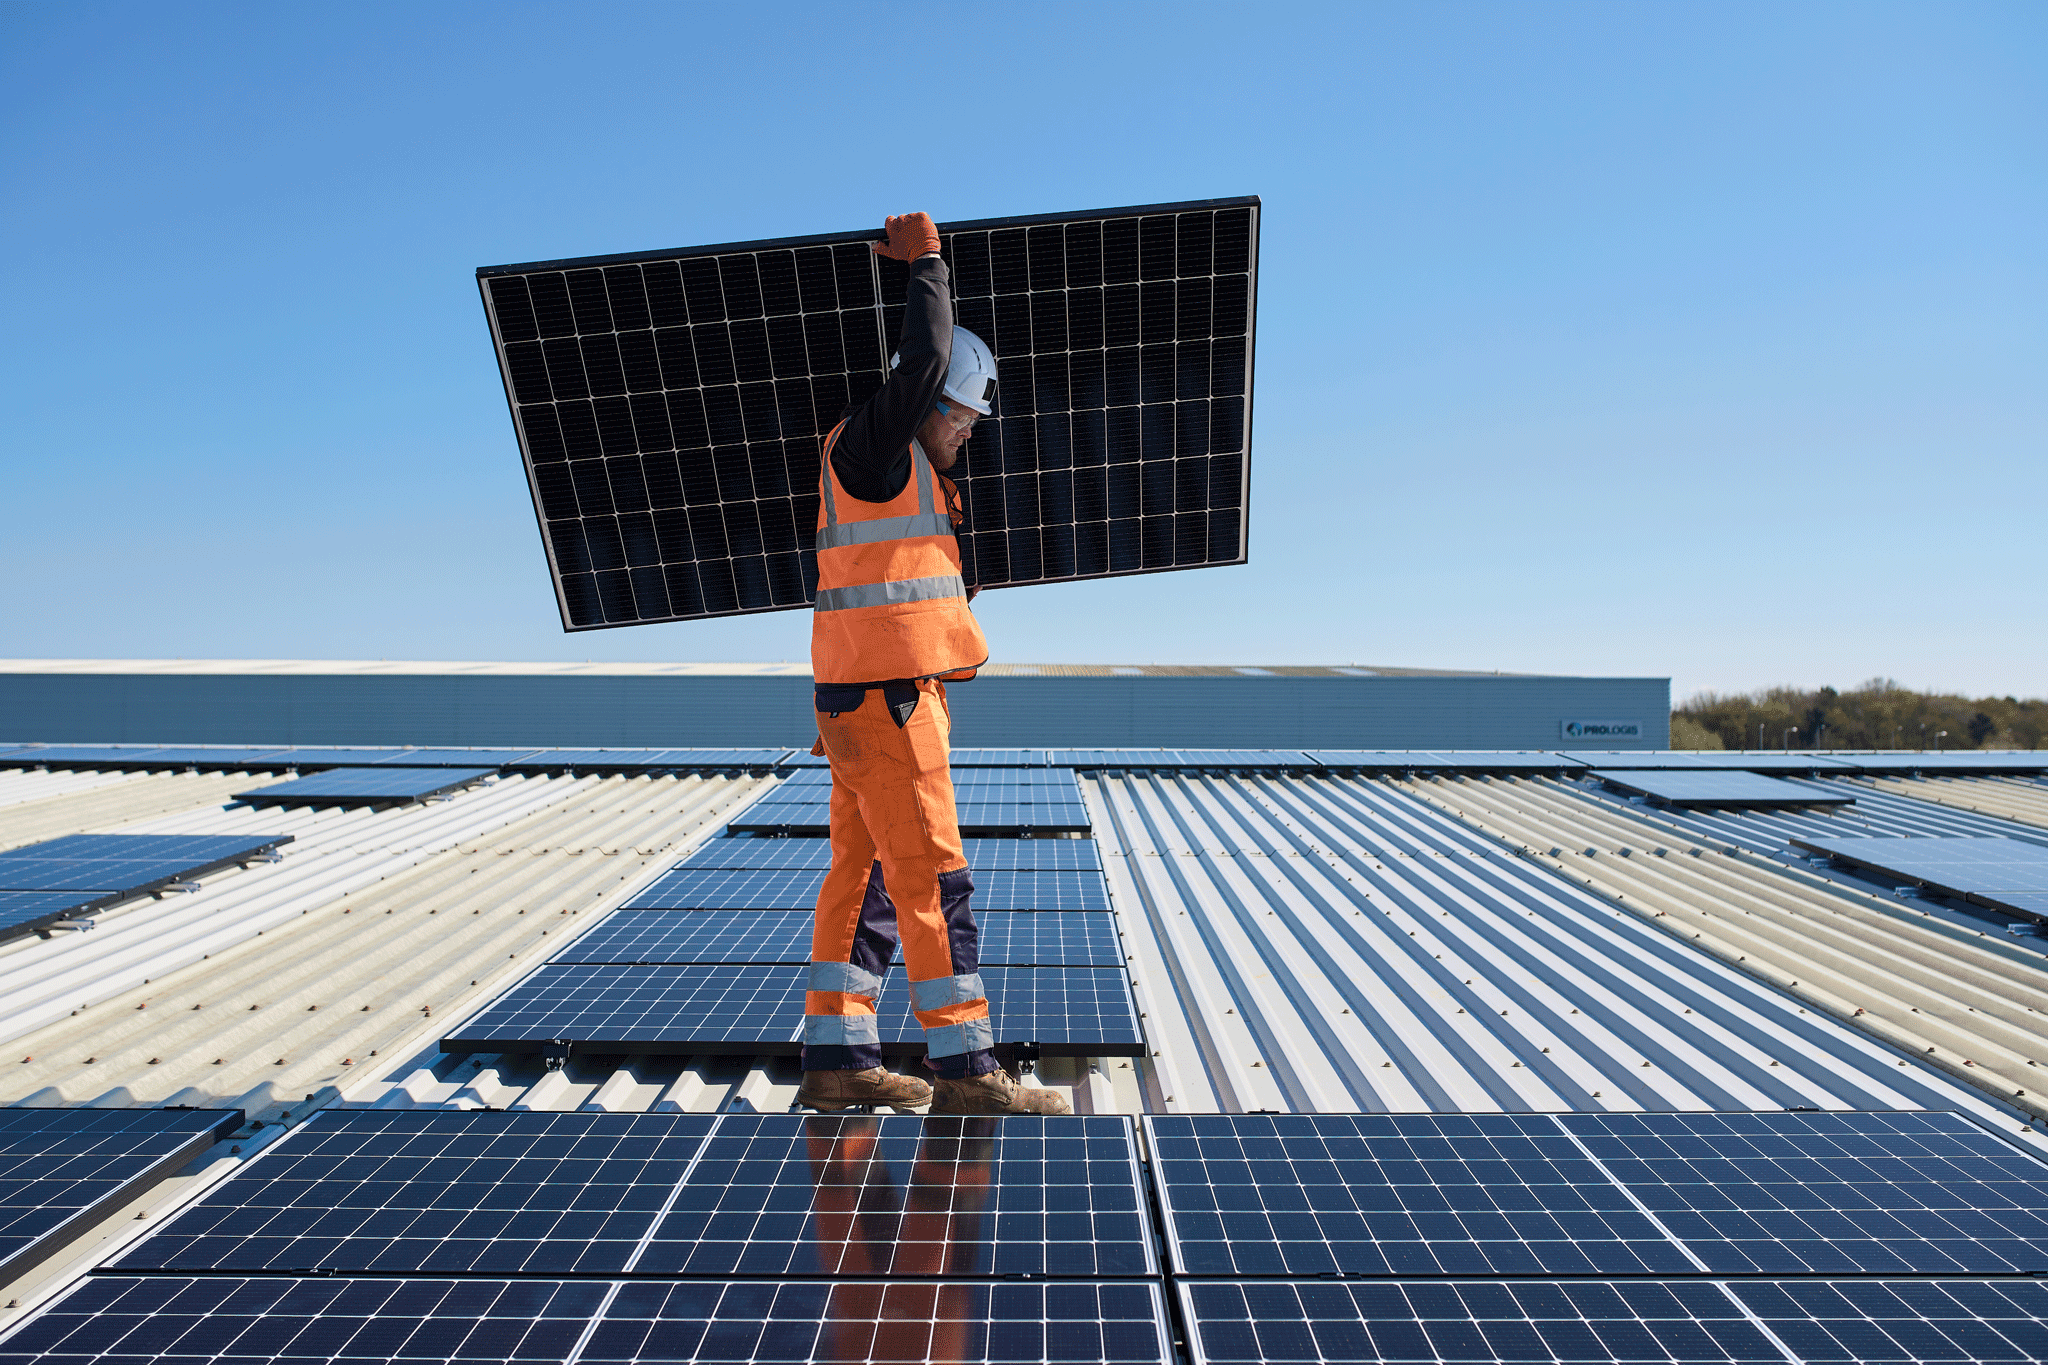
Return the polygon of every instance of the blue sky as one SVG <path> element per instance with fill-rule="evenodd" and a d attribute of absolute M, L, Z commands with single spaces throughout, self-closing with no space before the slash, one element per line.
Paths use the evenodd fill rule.
<path fill-rule="evenodd" d="M 2048 10 L 2037 4 L 1456 3 L 1327 5 L 729 6 L 666 4 L 76 5 L 0 6 L 0 154 L 9 191 L 6 457 L 0 460 L 0 649 L 12 656 L 723 660 L 804 659 L 803 614 L 562 634 L 472 276 L 476 265 L 840 230 L 920 207 L 943 221 L 1251 193 L 1265 200 L 1249 566 L 987 594 L 977 605 L 1000 661 L 1366 663 L 1673 677 L 1675 692 L 1894 676 L 1910 686 L 2048 694 L 2048 472 Z"/>

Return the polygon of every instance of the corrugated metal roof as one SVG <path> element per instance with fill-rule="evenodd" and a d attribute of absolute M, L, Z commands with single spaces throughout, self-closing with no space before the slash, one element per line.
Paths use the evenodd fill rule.
<path fill-rule="evenodd" d="M 2048 967 L 2041 940 L 2014 942 L 1975 916 L 1874 893 L 1758 849 L 1759 839 L 1740 845 L 1698 841 L 1699 826 L 1713 824 L 1688 813 L 1654 812 L 1591 796 L 1573 784 L 1542 780 L 1496 781 L 1431 780 L 1408 785 L 1419 798 L 1506 843 L 1665 933 L 1741 972 L 2034 1116 L 2048 1116 Z"/>
<path fill-rule="evenodd" d="M 1151 775 L 1097 778 L 1085 784 L 1136 948 L 1132 965 L 1153 1038 L 1160 1105 L 1168 1110 L 1503 1110 L 1965 1107 L 1990 1119 L 2000 1111 L 1978 1095 L 1652 928 L 1460 820 L 1382 780 Z"/>
<path fill-rule="evenodd" d="M 2030 783 L 1939 783 L 1946 805 L 1918 796 L 1930 783 L 1851 779 L 1859 804 L 1841 815 L 1665 813 L 1561 779 L 1405 778 L 1207 771 L 1113 771 L 1082 776 L 1152 1053 L 1143 1059 L 1043 1060 L 1031 1080 L 1070 1095 L 1079 1112 L 1512 1111 L 1933 1107 L 1959 1109 L 2048 1152 L 2024 1127 L 2048 1001 L 2041 953 L 1928 904 L 1900 904 L 1774 854 L 1789 834 L 1812 827 L 1915 834 L 2037 831 L 1963 805 L 1995 800 L 2031 810 Z M 574 1059 L 552 1072 L 539 1059 L 440 1055 L 435 1040 L 778 783 L 762 776 L 513 777 L 432 805 L 383 811 L 261 811 L 223 805 L 248 775 L 154 774 L 80 785 L 63 773 L 18 773 L 0 789 L 0 846 L 89 830 L 292 833 L 284 858 L 106 918 L 99 928 L 0 947 L 0 1029 L 17 1048 L 0 1101 L 19 1104 L 241 1104 L 257 1119 L 247 1135 L 151 1200 L 159 1210 L 216 1182 L 314 1105 L 640 1111 L 788 1108 L 800 1079 L 793 1058 Z M 57 1259 L 9 1292 L 30 1307 L 87 1262 Z"/>

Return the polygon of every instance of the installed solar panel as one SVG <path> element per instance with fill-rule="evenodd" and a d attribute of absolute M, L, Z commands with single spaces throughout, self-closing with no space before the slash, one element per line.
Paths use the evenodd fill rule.
<path fill-rule="evenodd" d="M 56 1242 L 108 1202 L 175 1168 L 242 1125 L 241 1111 L 144 1109 L 11 1108 L 0 1111 L 0 1273 L 15 1271 L 35 1260 L 37 1249 Z"/>
<path fill-rule="evenodd" d="M 1158 1288 L 1146 1282 L 1013 1283 L 709 1280 L 685 1281 L 321 1278 L 317 1279 L 102 1275 L 89 1280 L 24 1326 L 9 1342 L 10 1359 L 168 1365 L 229 1358 L 247 1365 L 404 1359 L 411 1365 L 515 1360 L 540 1365 L 624 1365 L 628 1362 L 868 1362 L 1022 1360 L 1165 1363 L 1174 1358 Z"/>
<path fill-rule="evenodd" d="M 724 1116 L 637 1266 L 642 1274 L 1137 1276 L 1156 1273 L 1129 1122 L 1117 1115 L 1051 1117 L 1027 1123 L 988 1118 L 732 1115 Z"/>
<path fill-rule="evenodd" d="M 1562 1115 L 1556 1121 L 1580 1138 L 1609 1171 L 1712 1271 L 1732 1273 L 2048 1273 L 2048 1167 L 1954 1114 L 1916 1111 L 1903 1113 Z"/>
<path fill-rule="evenodd" d="M 336 805 L 341 806 L 410 803 L 468 786 L 497 772 L 494 768 L 457 769 L 451 768 L 347 767 L 332 769 L 234 796 L 235 800 L 252 805 Z"/>
<path fill-rule="evenodd" d="M 994 836 L 1009 833 L 1086 833 L 1091 828 L 1085 805 L 1064 803 L 982 803 L 959 801 L 956 805 L 959 829 L 967 836 Z M 829 832 L 829 809 L 826 803 L 785 802 L 767 799 L 747 808 L 725 826 L 731 834 L 776 834 L 824 838 Z"/>
<path fill-rule="evenodd" d="M 96 904 L 105 897 L 96 892 L 0 892 L 0 941 L 35 932 Z"/>
<path fill-rule="evenodd" d="M 1182 1273 L 1208 1275 L 1347 1273 L 1379 1275 L 1694 1273 L 2023 1273 L 2048 1269 L 2048 1168 L 1954 1114 L 1913 1113 L 1264 1116 L 1232 1115 L 1150 1118 L 1174 1261 Z"/>
<path fill-rule="evenodd" d="M 1320 1115 L 1148 1117 L 1171 1254 L 1180 1273 L 1200 1275 L 1381 1275 L 1686 1273 L 1694 1265 L 1546 1116 Z"/>
<path fill-rule="evenodd" d="M 503 767 L 533 755 L 536 751 L 530 748 L 423 748 L 398 751 L 377 762 L 379 766 L 410 767 Z"/>
<path fill-rule="evenodd" d="M 115 1261 L 123 1269 L 238 1271 L 530 1274 L 606 1273 L 628 1270 L 670 1191 L 681 1180 L 713 1127 L 714 1116 L 691 1114 L 482 1113 L 451 1111 L 326 1110 Z"/>
<path fill-rule="evenodd" d="M 1101 870 L 1100 856 L 1094 841 L 1084 839 L 967 839 L 963 843 L 969 867 L 976 872 L 1002 870 Z M 825 870 L 831 865 L 830 843 L 810 838 L 775 839 L 728 837 L 708 841 L 677 867 L 686 869 L 799 868 Z"/>
<path fill-rule="evenodd" d="M 579 1053 L 795 1055 L 805 995 L 805 969 L 797 966 L 561 964 L 543 967 L 458 1028 L 441 1043 L 447 1052 L 537 1052 L 567 1046 Z M 991 967 L 981 970 L 998 1044 L 1036 1044 L 1046 1056 L 1142 1056 L 1144 1037 L 1121 969 Z M 880 1003 L 878 1025 L 882 1050 L 892 1055 L 922 1055 L 924 1035 L 910 1012 L 906 977 L 892 968 Z"/>
<path fill-rule="evenodd" d="M 1280 1362 L 1475 1362 L 1556 1361 L 1584 1365 L 1785 1365 L 1786 1357 L 1719 1285 L 1704 1282 L 1616 1281 L 1458 1281 L 1357 1283 L 1281 1280 L 1258 1282 L 1183 1282 L 1177 1286 L 1196 1365 L 1276 1365 Z M 1910 1358 L 1825 1355 L 1811 1359 L 1849 1360 Z"/>
<path fill-rule="evenodd" d="M 955 768 L 1044 768 L 1049 760 L 1049 751 L 1043 749 L 955 748 L 950 751 L 949 762 Z"/>
<path fill-rule="evenodd" d="M 209 769 L 228 769 L 252 766 L 252 760 L 275 749 L 236 747 L 102 746 L 54 745 L 37 746 L 6 756 L 7 766 L 40 766 L 55 769 L 91 769 L 137 771 L 192 768 Z"/>
<path fill-rule="evenodd" d="M 67 836 L 0 854 L 0 893 L 28 893 L 26 897 L 0 896 L 0 940 L 29 933 L 77 909 L 105 905 L 162 888 L 170 883 L 211 874 L 291 841 L 286 835 L 244 835 L 232 836 L 107 834 Z"/>
<path fill-rule="evenodd" d="M 670 872 L 628 900 L 628 908 L 676 910 L 792 910 L 815 908 L 826 874 L 824 870 L 781 868 L 759 869 L 715 869 L 685 868 Z M 1073 870 L 1037 871 L 973 871 L 975 907 L 988 910 L 1109 910 L 1106 880 L 1100 872 Z"/>
<path fill-rule="evenodd" d="M 488 268 L 478 273 L 566 630 L 805 607 L 813 591 L 820 441 L 846 408 L 878 389 L 900 328 L 908 266 L 874 256 L 872 231 Z M 964 452 L 962 546 L 969 582 L 994 587 L 1244 562 L 1258 201 L 1238 199 L 944 225 L 940 240 L 952 270 L 958 322 L 988 341 L 1000 367 L 996 409 Z"/>
<path fill-rule="evenodd" d="M 1053 751 L 1053 763 L 1078 769 L 1129 768 L 1148 769 L 1199 768 L 1240 769 L 1307 768 L 1316 766 L 1309 755 L 1300 750 L 1146 749 L 1069 749 Z"/>
<path fill-rule="evenodd" d="M 709 911 L 693 914 L 627 909 L 615 911 L 550 960 L 568 963 L 808 963 L 811 957 L 813 914 L 809 911 Z M 992 912 L 978 914 L 982 965 L 1117 967 L 1123 960 L 1112 915 L 1099 912 Z"/>
<path fill-rule="evenodd" d="M 1832 857 L 1855 866 L 1990 906 L 2027 914 L 2038 913 L 2039 897 L 2048 896 L 2048 848 L 2019 839 L 1962 837 L 1910 838 L 1798 838 L 1789 841 L 1796 847 Z"/>
<path fill-rule="evenodd" d="M 682 770 L 768 769 L 777 766 L 789 753 L 788 749 L 765 748 L 704 748 L 700 749 L 558 749 L 533 751 L 503 765 L 513 771 L 576 772 L 595 773 Z"/>
<path fill-rule="evenodd" d="M 1655 804 L 1677 808 L 1776 809 L 1810 806 L 1854 804 L 1854 794 L 1846 790 L 1827 790 L 1748 772 L 1721 771 L 1681 772 L 1592 770 L 1581 776 L 1597 779 L 1618 790 L 1646 797 Z"/>

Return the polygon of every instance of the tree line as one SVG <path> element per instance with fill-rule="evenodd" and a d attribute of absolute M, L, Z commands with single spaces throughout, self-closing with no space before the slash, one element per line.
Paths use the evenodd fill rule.
<path fill-rule="evenodd" d="M 1813 690 L 1782 686 L 1741 694 L 1698 693 L 1672 712 L 1671 745 L 1674 749 L 2036 749 L 2048 747 L 2048 700 L 1987 697 L 1973 700 L 1957 694 L 1919 692 L 1903 688 L 1889 678 L 1873 678 L 1846 692 L 1828 686 Z"/>

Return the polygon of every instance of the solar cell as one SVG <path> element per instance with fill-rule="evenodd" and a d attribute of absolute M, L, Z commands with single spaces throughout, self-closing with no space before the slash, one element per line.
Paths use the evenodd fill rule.
<path fill-rule="evenodd" d="M 550 960 L 567 963 L 798 963 L 810 962 L 813 915 L 809 910 L 725 911 L 679 914 L 661 910 L 626 909 L 613 912 Z M 992 912 L 978 914 L 982 965 L 1117 967 L 1123 960 L 1112 915 L 1099 912 Z"/>
<path fill-rule="evenodd" d="M 668 1362 L 865 1362 L 1027 1360 L 1166 1363 L 1174 1358 L 1159 1289 L 1146 1282 L 1027 1283 L 708 1280 L 678 1282 L 520 1279 L 266 1278 L 102 1275 L 87 1281 L 25 1325 L 9 1342 L 8 1359 L 135 1365 L 229 1359 L 249 1365 L 297 1365 L 401 1359 L 423 1365 L 491 1360 L 553 1365 L 664 1365 Z"/>
<path fill-rule="evenodd" d="M 479 1012 L 441 1042 L 447 1052 L 538 1052 L 566 1048 L 577 1053 L 795 1055 L 803 1011 L 806 969 L 787 965 L 628 965 L 564 964 L 543 967 Z M 981 970 L 998 1044 L 1031 1044 L 1048 1056 L 1142 1056 L 1143 1035 L 1123 972 L 1114 968 L 992 967 Z M 923 1033 L 911 1014 L 905 976 L 892 968 L 880 1002 L 878 1028 L 882 1050 L 891 1055 L 922 1055 Z"/>
<path fill-rule="evenodd" d="M 1695 1265 L 1544 1115 L 1197 1115 L 1148 1117 L 1171 1256 L 1178 1272 L 1194 1275 L 1418 1275 L 1688 1273 Z"/>
<path fill-rule="evenodd" d="M 1580 1138 L 1608 1171 L 1711 1271 L 1729 1273 L 2048 1273 L 2048 1167 L 1954 1114 L 1915 1111 L 1902 1113 L 1560 1115 L 1556 1121 Z"/>
<path fill-rule="evenodd" d="M 2024 914 L 2037 914 L 2041 896 L 2048 896 L 2048 848 L 2022 840 L 1995 837 L 1825 838 L 1797 837 L 1789 841 L 1797 848 L 1827 855 L 1848 864 L 1987 905 Z"/>
<path fill-rule="evenodd" d="M 715 1116 L 688 1114 L 502 1113 L 326 1109 L 115 1261 L 124 1270 L 529 1274 L 624 1272 L 712 1129 Z"/>
<path fill-rule="evenodd" d="M 251 805 L 335 805 L 340 806 L 411 803 L 465 787 L 495 774 L 496 768 L 459 769 L 455 768 L 340 767 L 237 795 L 233 799 Z"/>
<path fill-rule="evenodd" d="M 721 1121 L 637 1265 L 641 1274 L 925 1276 L 970 1275 L 1092 1278 L 1156 1273 L 1129 1122 L 1118 1116 L 1066 1116 L 1027 1121 L 988 1118 L 755 1115 L 730 1114 Z"/>
<path fill-rule="evenodd" d="M 1472 1362 L 1557 1361 L 1583 1365 L 1785 1365 L 1786 1357 L 1719 1285 L 1707 1282 L 1631 1281 L 1452 1281 L 1357 1283 L 1276 1280 L 1241 1282 L 1181 1282 L 1177 1287 L 1196 1365 L 1275 1365 L 1279 1362 Z M 1818 1359 L 1878 1359 L 1843 1355 Z"/>
<path fill-rule="evenodd" d="M 13 1108 L 0 1111 L 0 1273 L 17 1271 L 37 1258 L 39 1250 L 62 1240 L 107 1203 L 174 1169 L 242 1124 L 241 1111 L 145 1109 Z"/>
<path fill-rule="evenodd" d="M 819 839 L 789 838 L 718 837 L 705 843 L 677 867 L 690 869 L 795 868 L 822 870 L 829 868 L 831 857 L 830 843 Z M 969 866 L 976 872 L 1004 870 L 1101 870 L 1099 851 L 1091 839 L 994 839 L 968 838 L 963 843 Z"/>
<path fill-rule="evenodd" d="M 567 630 L 804 607 L 814 587 L 819 443 L 846 406 L 879 388 L 900 327 L 908 267 L 873 255 L 871 231 L 489 268 L 477 273 Z M 1244 562 L 1258 201 L 1238 199 L 944 225 L 940 240 L 952 268 L 957 320 L 989 343 L 1000 369 L 996 407 L 964 454 L 962 547 L 969 582 L 995 587 Z"/>
<path fill-rule="evenodd" d="M 1049 751 L 1044 749 L 955 748 L 950 751 L 949 760 L 953 768 L 1044 768 L 1049 760 Z"/>
<path fill-rule="evenodd" d="M 1592 770 L 1581 776 L 1599 780 L 1620 791 L 1643 796 L 1656 804 L 1675 808 L 1778 809 L 1809 806 L 1854 804 L 1855 796 L 1849 790 L 1827 790 L 1748 772 L 1722 771 L 1681 772 Z"/>

